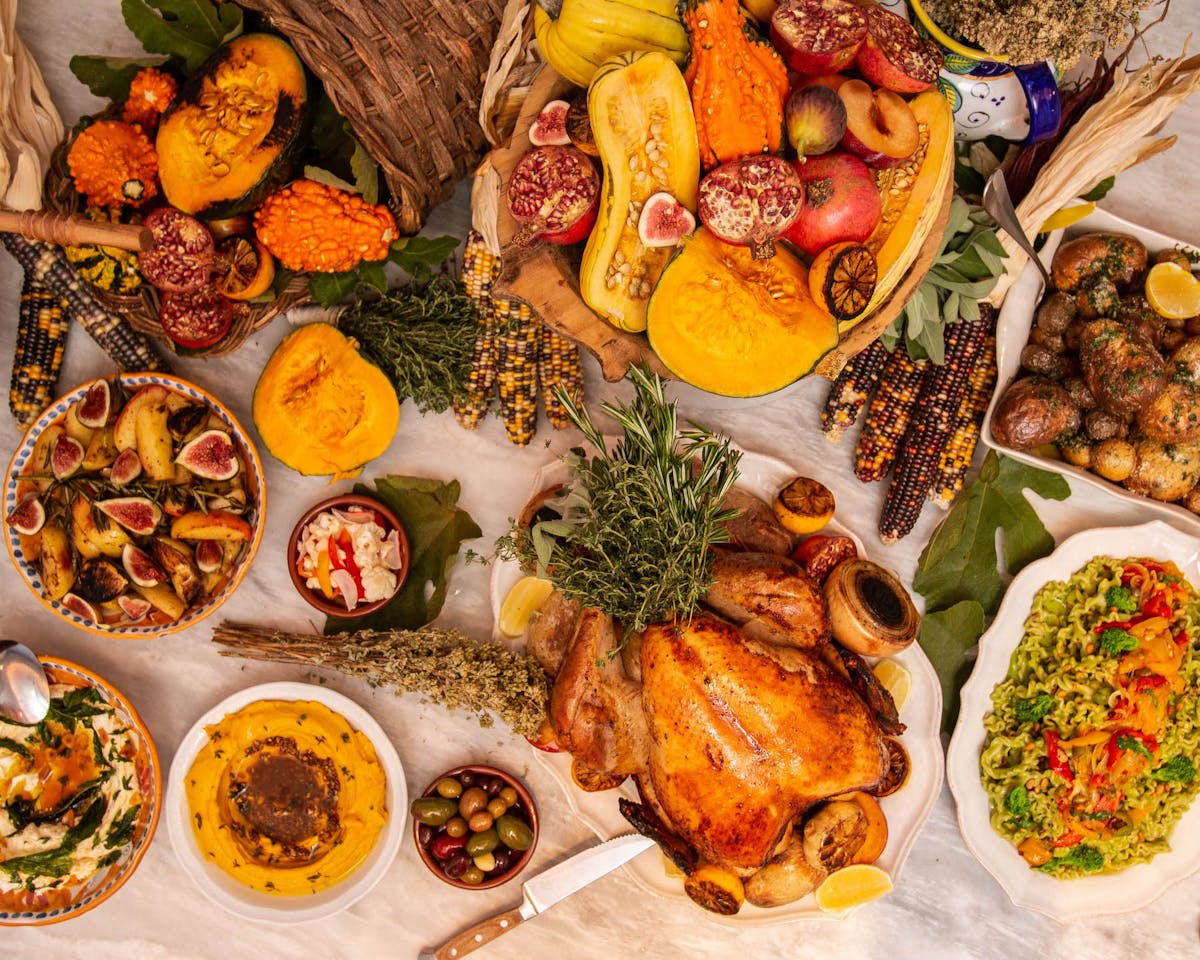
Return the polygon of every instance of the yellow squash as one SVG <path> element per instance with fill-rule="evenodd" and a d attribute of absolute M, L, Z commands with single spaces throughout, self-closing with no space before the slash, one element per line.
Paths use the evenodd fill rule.
<path fill-rule="evenodd" d="M 597 73 L 588 92 L 588 110 L 594 138 L 604 169 L 604 189 L 598 217 L 585 249 L 580 270 L 580 291 L 586 304 L 618 328 L 629 331 L 645 330 L 647 300 L 672 251 L 670 247 L 648 247 L 640 241 L 637 224 L 644 201 L 657 192 L 667 192 L 691 211 L 695 211 L 700 168 L 697 134 L 687 87 L 677 66 L 661 52 L 623 54 L 607 62 Z"/>
<path fill-rule="evenodd" d="M 748 247 L 725 244 L 703 227 L 686 241 L 662 274 L 651 298 L 647 316 L 649 342 L 673 375 L 707 392 L 729 396 L 757 396 L 778 390 L 807 373 L 838 341 L 837 322 L 814 303 L 809 292 L 808 273 L 804 263 L 782 248 L 769 260 L 754 261 Z"/>

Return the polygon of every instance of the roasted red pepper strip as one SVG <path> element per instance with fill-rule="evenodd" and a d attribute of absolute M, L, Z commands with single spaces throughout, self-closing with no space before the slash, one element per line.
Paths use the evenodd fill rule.
<path fill-rule="evenodd" d="M 1175 643 L 1180 646 L 1186 646 L 1190 641 L 1185 627 L 1179 630 L 1173 637 Z"/>
<path fill-rule="evenodd" d="M 1055 848 L 1071 847 L 1081 842 L 1083 838 L 1082 834 L 1075 832 L 1068 832 L 1053 841 L 1052 844 Z"/>
<path fill-rule="evenodd" d="M 333 538 L 335 549 L 329 550 L 332 569 L 343 570 L 349 573 L 355 584 L 360 599 L 364 594 L 361 573 L 354 559 L 354 553 L 353 544 L 349 532 L 343 527 Z"/>
<path fill-rule="evenodd" d="M 1093 632 L 1097 634 L 1101 634 L 1108 629 L 1120 629 L 1128 631 L 1129 628 L 1149 618 L 1150 615 L 1142 613 L 1126 620 L 1118 621 L 1106 621 L 1093 628 Z"/>
<path fill-rule="evenodd" d="M 1043 733 L 1050 770 L 1058 774 L 1069 783 L 1074 783 L 1074 775 L 1069 765 L 1066 753 L 1060 745 L 1061 738 L 1058 733 L 1046 729 Z"/>
<path fill-rule="evenodd" d="M 1145 615 L 1150 617 L 1159 616 L 1165 619 L 1170 620 L 1172 613 L 1171 609 L 1161 592 L 1156 592 L 1142 605 L 1142 611 Z"/>
<path fill-rule="evenodd" d="M 1134 688 L 1136 692 L 1143 692 L 1149 689 L 1166 685 L 1167 682 L 1165 677 L 1158 675 L 1145 675 L 1137 678 Z"/>

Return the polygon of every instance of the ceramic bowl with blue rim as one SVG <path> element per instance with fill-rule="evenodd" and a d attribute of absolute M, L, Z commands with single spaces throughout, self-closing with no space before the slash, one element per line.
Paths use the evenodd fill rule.
<path fill-rule="evenodd" d="M 53 689 L 58 686 L 69 698 L 77 691 L 93 691 L 90 702 L 111 713 L 115 727 L 127 732 L 133 755 L 124 761 L 133 768 L 122 790 L 133 790 L 135 801 L 122 815 L 102 820 L 98 837 L 103 837 L 105 854 L 95 871 L 84 877 L 88 871 L 72 861 L 65 881 L 36 885 L 37 889 L 6 889 L 13 884 L 0 885 L 0 926 L 46 925 L 65 921 L 89 911 L 116 893 L 131 877 L 151 844 L 162 810 L 163 782 L 160 764 L 153 738 L 132 704 L 116 687 L 84 667 L 56 657 L 39 657 Z M 70 751 L 41 750 L 30 763 L 61 763 Z M 0 771 L 0 791 L 7 792 L 13 777 L 28 774 L 8 763 Z M 55 735 L 69 741 L 69 735 L 55 726 L 57 722 L 52 716 L 47 722 Z M 14 754 L 19 767 L 24 761 Z M 45 770 L 32 770 L 36 774 L 45 774 Z M 71 883 L 70 876 L 82 878 Z M 9 878 L 0 872 L 0 881 Z"/>
<path fill-rule="evenodd" d="M 113 395 L 125 398 L 123 406 L 108 418 L 106 426 L 90 431 L 78 421 L 79 404 L 97 380 L 81 385 L 49 406 L 28 430 L 9 464 L 4 495 L 5 538 L 10 556 L 28 587 L 49 611 L 75 626 L 108 637 L 149 639 L 191 627 L 215 611 L 242 581 L 261 543 L 265 516 L 265 489 L 261 461 L 247 433 L 224 405 L 204 390 L 178 378 L 156 373 L 137 373 L 109 380 Z M 152 480 L 147 469 L 135 466 L 133 479 L 117 486 L 113 457 L 129 444 L 130 427 L 121 414 L 135 415 L 139 393 L 165 406 L 171 433 L 159 436 L 158 464 L 169 472 L 188 441 L 208 433 L 215 444 L 212 464 L 193 463 L 198 473 L 180 471 L 168 481 Z M 58 590 L 38 557 L 51 527 L 66 533 L 62 556 L 75 571 L 69 591 Z M 46 462 L 59 434 L 73 435 L 86 449 L 84 465 L 57 481 Z M 152 533 L 119 522 L 95 504 L 114 509 L 113 500 L 134 498 L 157 519 Z M 14 522 L 14 511 L 29 497 L 36 497 L 45 510 L 46 524 L 35 533 L 31 524 Z M 237 470 L 229 480 L 219 456 L 221 444 L 232 445 Z M 153 444 L 134 449 L 139 461 L 151 462 Z M 171 554 L 163 540 L 185 545 L 183 555 Z M 123 547 L 131 542 L 142 550 L 137 557 L 127 558 Z M 188 455 L 196 458 L 204 452 L 201 446 Z M 128 560 L 144 561 L 131 571 Z M 206 469 L 212 477 L 200 479 Z"/>

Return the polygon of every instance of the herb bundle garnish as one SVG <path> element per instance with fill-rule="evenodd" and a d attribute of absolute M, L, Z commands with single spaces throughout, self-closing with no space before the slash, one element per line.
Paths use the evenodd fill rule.
<path fill-rule="evenodd" d="M 439 276 L 424 282 L 415 282 L 389 291 L 377 299 L 356 301 L 339 317 L 338 326 L 343 332 L 357 340 L 363 353 L 384 371 L 402 400 L 412 398 L 421 412 L 444 412 L 465 388 L 470 373 L 478 320 L 477 306 L 461 283 L 449 277 Z"/>
<path fill-rule="evenodd" d="M 514 558 L 548 576 L 566 597 L 611 615 L 628 630 L 640 631 L 652 622 L 689 617 L 712 584 L 710 547 L 727 539 L 724 522 L 737 513 L 722 504 L 737 479 L 740 453 L 730 448 L 730 440 L 693 424 L 690 430 L 679 431 L 676 403 L 666 401 L 662 378 L 634 366 L 628 373 L 637 393 L 629 405 L 601 404 L 601 410 L 614 419 L 623 433 L 611 451 L 587 412 L 562 390 L 559 397 L 571 420 L 598 453 L 589 458 L 581 447 L 564 456 L 572 478 L 547 506 L 559 511 L 562 519 L 539 521 L 528 534 L 515 528 L 497 543 L 502 557 Z"/>

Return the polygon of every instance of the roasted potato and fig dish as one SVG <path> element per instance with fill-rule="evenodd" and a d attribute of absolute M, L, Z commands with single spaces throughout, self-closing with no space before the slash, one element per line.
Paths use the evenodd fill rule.
<path fill-rule="evenodd" d="M 1192 276 L 1190 259 L 1178 248 L 1151 254 L 1140 240 L 1121 234 L 1089 233 L 1064 242 L 1055 253 L 1051 271 L 1052 285 L 1037 308 L 1026 345 L 1022 348 L 1020 374 L 1003 392 L 992 413 L 991 430 L 997 443 L 1014 449 L 1040 452 L 1086 469 L 1137 494 L 1200 511 L 1200 321 L 1200 281 Z"/>

